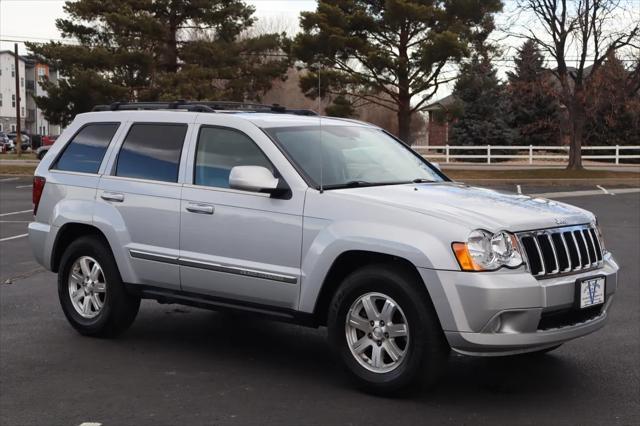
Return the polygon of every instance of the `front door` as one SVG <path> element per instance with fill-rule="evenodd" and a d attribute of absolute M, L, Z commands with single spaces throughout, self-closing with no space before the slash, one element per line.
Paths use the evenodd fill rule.
<path fill-rule="evenodd" d="M 195 149 L 192 184 L 186 184 L 182 191 L 180 237 L 180 272 L 183 291 L 202 293 L 219 298 L 294 309 L 297 305 L 300 279 L 300 258 L 301 254 L 303 193 L 294 193 L 288 198 L 273 198 L 266 194 L 229 189 L 229 173 L 233 166 L 266 166 L 278 177 L 278 172 L 253 139 L 241 131 L 226 127 L 201 125 L 198 133 Z"/>

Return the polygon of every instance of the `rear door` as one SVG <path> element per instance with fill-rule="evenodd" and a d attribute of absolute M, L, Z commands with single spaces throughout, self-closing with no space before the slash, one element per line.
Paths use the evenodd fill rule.
<path fill-rule="evenodd" d="M 281 155 L 261 131 L 250 123 L 236 123 L 235 127 L 227 124 L 235 122 L 229 117 L 219 121 L 220 125 L 204 124 L 195 129 L 181 206 L 180 249 L 181 278 L 183 290 L 243 302 L 292 309 L 297 307 L 300 281 L 300 263 L 302 235 L 302 217 L 304 191 L 289 184 L 292 189 L 290 196 L 283 198 L 273 198 L 267 194 L 229 189 L 229 173 L 232 167 L 242 165 L 267 167 L 277 178 L 287 180 L 265 153 L 272 149 L 274 155 Z M 218 123 L 218 117 L 207 117 L 208 122 Z"/>
<path fill-rule="evenodd" d="M 136 284 L 143 284 L 175 289 L 180 289 L 180 278 L 178 265 L 181 185 L 180 174 L 184 143 L 189 131 L 188 119 L 172 112 L 168 119 L 162 113 L 144 116 L 157 119 L 130 122 L 126 134 L 114 153 L 111 163 L 110 171 L 101 178 L 97 194 L 97 208 L 101 209 L 101 214 L 95 216 L 97 220 L 107 221 L 104 226 L 114 229 L 131 267 L 128 280 Z"/>

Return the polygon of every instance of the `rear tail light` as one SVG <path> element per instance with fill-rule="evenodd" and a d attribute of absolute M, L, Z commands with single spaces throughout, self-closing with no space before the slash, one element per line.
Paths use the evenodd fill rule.
<path fill-rule="evenodd" d="M 34 206 L 33 214 L 36 215 L 42 194 L 46 181 L 44 177 L 35 176 L 33 179 L 32 195 L 32 199 Z"/>

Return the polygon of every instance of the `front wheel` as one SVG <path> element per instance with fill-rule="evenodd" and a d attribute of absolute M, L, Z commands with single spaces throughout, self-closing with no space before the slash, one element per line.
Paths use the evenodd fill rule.
<path fill-rule="evenodd" d="M 420 280 L 411 272 L 393 265 L 366 266 L 348 276 L 335 294 L 330 307 L 328 321 L 329 339 L 336 353 L 350 374 L 365 390 L 382 394 L 392 393 L 415 384 L 433 384 L 443 369 L 449 350 L 433 306 Z"/>
<path fill-rule="evenodd" d="M 104 337 L 115 336 L 128 328 L 136 317 L 139 308 L 140 298 L 130 294 L 126 290 L 121 280 L 119 272 L 111 251 L 104 241 L 95 237 L 90 236 L 80 238 L 69 245 L 62 256 L 58 278 L 58 293 L 62 309 L 67 319 L 76 330 L 84 335 Z"/>

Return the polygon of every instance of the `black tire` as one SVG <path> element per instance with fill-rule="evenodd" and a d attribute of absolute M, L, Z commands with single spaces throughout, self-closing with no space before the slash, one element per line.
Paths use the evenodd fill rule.
<path fill-rule="evenodd" d="M 127 329 L 133 322 L 139 309 L 140 298 L 128 293 L 122 281 L 115 261 L 111 251 L 106 242 L 96 236 L 85 236 L 76 240 L 69 245 L 62 256 L 58 276 L 58 293 L 62 309 L 69 322 L 80 334 L 98 337 L 113 337 Z M 97 261 L 101 267 L 106 285 L 106 292 L 104 298 L 104 305 L 96 317 L 88 319 L 80 315 L 73 306 L 69 290 L 69 278 L 74 262 L 83 256 L 89 256 Z"/>
<path fill-rule="evenodd" d="M 433 305 L 420 279 L 411 270 L 391 264 L 382 264 L 363 267 L 349 275 L 343 282 L 332 299 L 328 314 L 328 330 L 329 340 L 336 355 L 343 364 L 350 375 L 362 389 L 371 393 L 388 395 L 417 386 L 432 386 L 444 369 L 450 349 L 445 338 Z M 364 367 L 353 355 L 348 344 L 345 330 L 347 314 L 353 303 L 362 296 L 371 292 L 381 293 L 390 297 L 399 305 L 403 312 L 409 329 L 409 343 L 406 348 L 406 352 L 394 369 L 387 372 L 374 372 Z"/>

